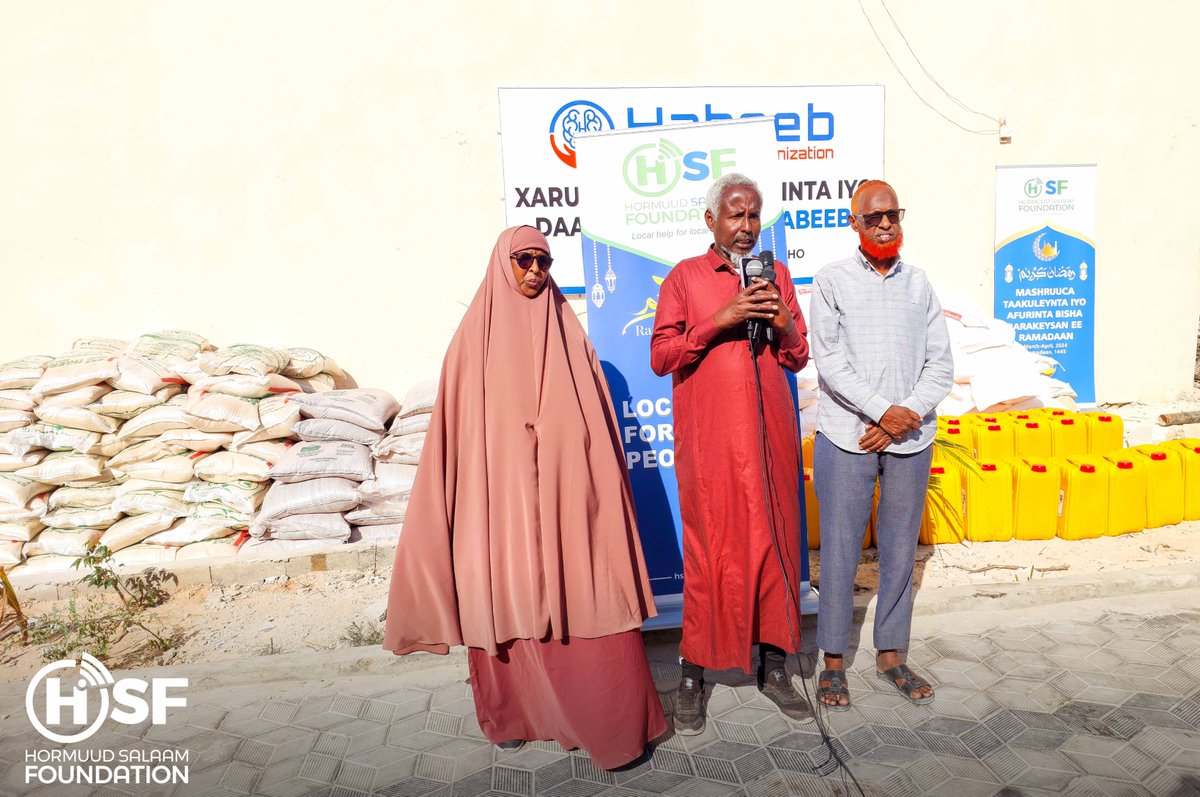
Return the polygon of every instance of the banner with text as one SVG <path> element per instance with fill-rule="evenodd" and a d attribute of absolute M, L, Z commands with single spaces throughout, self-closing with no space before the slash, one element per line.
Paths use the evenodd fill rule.
<path fill-rule="evenodd" d="M 603 281 L 580 260 L 581 197 L 577 135 L 613 130 L 647 130 L 668 126 L 748 118 L 768 118 L 771 140 L 765 152 L 772 177 L 742 169 L 759 182 L 764 194 L 781 206 L 785 234 L 775 252 L 788 262 L 796 282 L 807 282 L 821 266 L 844 257 L 855 240 L 849 229 L 849 200 L 860 180 L 883 177 L 884 88 L 880 86 L 765 86 L 747 87 L 559 88 L 500 88 L 499 97 L 506 223 L 534 225 L 550 238 L 555 257 L 555 279 L 566 294 L 590 292 Z M 705 161 L 683 161 L 680 172 L 687 180 L 709 181 L 714 165 Z"/>
<path fill-rule="evenodd" d="M 1061 366 L 1056 377 L 1072 385 L 1080 404 L 1095 403 L 1094 366 L 1096 257 L 1095 244 L 1095 165 L 1061 165 L 1057 166 L 1006 166 L 997 168 L 994 279 L 994 315 L 1015 327 L 1016 341 L 1033 352 L 1054 358 Z"/>
<path fill-rule="evenodd" d="M 704 253 L 713 238 L 704 221 L 705 195 L 713 180 L 732 171 L 756 177 L 764 188 L 777 180 L 775 122 L 766 119 L 618 131 L 578 137 L 579 183 L 586 188 L 581 206 L 583 266 L 593 285 L 588 294 L 588 332 L 601 358 L 619 420 L 651 582 L 661 610 L 671 611 L 671 601 L 662 598 L 682 593 L 682 547 L 674 457 L 671 377 L 659 377 L 651 371 L 649 348 L 660 285 L 677 261 Z M 768 191 L 764 199 L 760 248 L 782 253 L 787 229 L 780 200 Z M 706 165 L 703 177 L 688 166 Z M 807 552 L 804 548 L 804 576 L 807 580 Z"/>

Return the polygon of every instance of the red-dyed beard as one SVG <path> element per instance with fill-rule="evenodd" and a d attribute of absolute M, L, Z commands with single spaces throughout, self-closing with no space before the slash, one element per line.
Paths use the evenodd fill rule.
<path fill-rule="evenodd" d="M 884 244 L 877 243 L 868 238 L 865 233 L 859 231 L 860 245 L 863 252 L 872 258 L 879 260 L 887 260 L 897 257 L 903 243 L 903 231 L 898 232 L 896 238 L 891 242 Z"/>

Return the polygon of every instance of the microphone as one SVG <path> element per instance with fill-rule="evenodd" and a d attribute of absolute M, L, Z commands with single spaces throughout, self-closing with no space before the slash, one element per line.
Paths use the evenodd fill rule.
<path fill-rule="evenodd" d="M 775 264 L 774 256 L 772 250 L 762 250 L 760 255 L 762 266 L 761 278 L 773 285 L 776 279 Z M 766 329 L 767 342 L 773 342 L 774 332 L 774 328 L 768 325 Z"/>
<path fill-rule="evenodd" d="M 756 256 L 750 255 L 741 257 L 741 281 L 743 290 L 752 284 L 753 278 L 763 276 L 765 263 Z M 760 326 L 760 322 L 753 320 L 746 321 L 748 338 L 752 348 Z"/>

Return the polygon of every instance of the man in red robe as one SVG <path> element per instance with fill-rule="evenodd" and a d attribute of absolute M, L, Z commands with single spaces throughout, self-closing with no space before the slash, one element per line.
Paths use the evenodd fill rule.
<path fill-rule="evenodd" d="M 675 729 L 684 736 L 703 732 L 703 668 L 750 670 L 752 645 L 759 643 L 758 687 L 792 719 L 807 719 L 812 709 L 796 691 L 785 668 L 786 652 L 799 650 L 800 460 L 797 414 L 784 370 L 799 371 L 809 359 L 806 331 L 788 270 L 780 263 L 775 284 L 758 279 L 742 289 L 741 260 L 753 252 L 760 234 L 762 195 L 756 184 L 742 174 L 729 174 L 716 181 L 708 193 L 705 219 L 715 241 L 704 255 L 678 262 L 662 284 L 651 343 L 651 366 L 658 375 L 672 374 L 676 463 L 683 528 L 684 570 L 683 627 L 680 650 L 683 672 L 676 702 Z M 747 332 L 748 320 L 771 326 L 773 341 L 759 341 L 752 355 Z"/>

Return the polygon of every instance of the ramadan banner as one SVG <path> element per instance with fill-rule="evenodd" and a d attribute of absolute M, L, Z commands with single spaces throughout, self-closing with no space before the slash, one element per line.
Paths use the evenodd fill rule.
<path fill-rule="evenodd" d="M 681 535 L 674 457 L 671 377 L 657 377 L 650 368 L 649 348 L 660 286 L 670 269 L 680 260 L 703 254 L 713 240 L 704 220 L 706 192 L 714 180 L 730 172 L 742 172 L 760 184 L 765 193 L 759 251 L 769 249 L 785 262 L 786 228 L 783 203 L 768 187 L 779 182 L 774 119 L 754 120 L 618 131 L 576 138 L 581 191 L 582 261 L 588 283 L 588 331 L 602 361 L 618 416 L 651 583 L 663 618 L 658 624 L 677 623 L 683 576 Z M 804 590 L 807 594 L 807 546 L 802 546 Z"/>
<path fill-rule="evenodd" d="M 1016 341 L 1033 352 L 1051 357 L 1061 365 L 1055 376 L 1071 385 L 1080 404 L 1095 404 L 1094 368 L 1096 252 L 1095 247 L 1095 165 L 1061 165 L 1057 166 L 1009 166 L 997 168 L 994 279 L 994 315 L 1015 327 Z"/>

